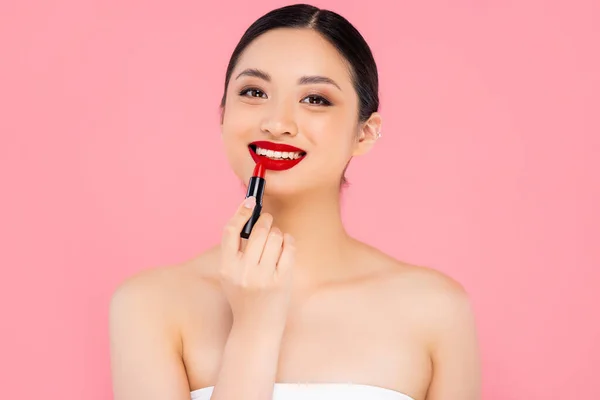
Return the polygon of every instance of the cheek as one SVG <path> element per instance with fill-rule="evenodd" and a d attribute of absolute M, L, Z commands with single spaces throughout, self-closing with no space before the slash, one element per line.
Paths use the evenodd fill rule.
<path fill-rule="evenodd" d="M 248 112 L 245 108 L 240 106 L 234 102 L 226 104 L 222 127 L 223 134 L 227 136 L 236 136 L 242 134 L 251 126 L 252 122 L 251 120 L 252 114 Z"/>
<path fill-rule="evenodd" d="M 250 107 L 244 107 L 234 103 L 227 106 L 221 127 L 222 138 L 225 146 L 228 152 L 236 152 L 245 151 L 243 144 L 248 143 L 253 140 L 252 138 L 257 126 L 257 113 L 249 109 Z"/>
<path fill-rule="evenodd" d="M 351 156 L 353 147 L 356 125 L 351 122 L 353 118 L 345 113 L 332 114 L 322 118 L 311 118 L 306 125 L 307 133 L 310 132 L 311 138 L 315 148 L 320 153 L 328 156 L 320 158 L 329 164 L 345 164 Z"/>
<path fill-rule="evenodd" d="M 252 112 L 251 107 L 236 103 L 235 99 L 226 103 L 221 127 L 222 143 L 226 157 L 233 171 L 241 180 L 248 180 L 253 167 L 253 162 L 248 149 L 247 144 L 251 142 L 257 126 L 257 112 Z"/>

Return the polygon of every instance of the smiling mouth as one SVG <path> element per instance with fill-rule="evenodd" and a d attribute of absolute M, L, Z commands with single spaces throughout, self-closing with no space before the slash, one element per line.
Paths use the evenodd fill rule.
<path fill-rule="evenodd" d="M 287 160 L 291 161 L 296 160 L 303 158 L 307 153 L 303 151 L 278 151 L 270 150 L 263 148 L 259 147 L 254 144 L 250 144 L 249 147 L 250 149 L 255 155 L 276 161 L 283 161 Z"/>

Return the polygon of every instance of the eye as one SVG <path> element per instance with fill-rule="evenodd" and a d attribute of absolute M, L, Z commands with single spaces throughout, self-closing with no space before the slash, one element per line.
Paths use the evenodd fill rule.
<path fill-rule="evenodd" d="M 321 96 L 317 95 L 312 95 L 305 97 L 302 101 L 302 102 L 306 102 L 311 105 L 324 106 L 329 106 L 332 104 L 328 100 Z"/>
<path fill-rule="evenodd" d="M 252 88 L 248 88 L 241 90 L 239 94 L 242 96 L 252 97 L 265 98 L 266 98 L 266 94 L 262 91 L 260 89 Z"/>

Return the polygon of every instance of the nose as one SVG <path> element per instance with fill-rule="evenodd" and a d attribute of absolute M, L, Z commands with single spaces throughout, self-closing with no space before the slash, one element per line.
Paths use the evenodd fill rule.
<path fill-rule="evenodd" d="M 278 137 L 284 135 L 296 136 L 298 132 L 298 128 L 294 116 L 293 108 L 289 105 L 280 102 L 280 103 L 271 105 L 261 123 L 261 131 L 274 137 Z"/>

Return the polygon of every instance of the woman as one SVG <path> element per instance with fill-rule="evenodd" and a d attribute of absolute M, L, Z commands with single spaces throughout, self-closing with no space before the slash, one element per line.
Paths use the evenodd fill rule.
<path fill-rule="evenodd" d="M 291 169 L 267 171 L 263 211 L 248 240 L 240 238 L 240 232 L 251 214 L 255 199 L 250 197 L 241 204 L 225 227 L 221 243 L 183 265 L 148 270 L 125 281 L 114 294 L 110 310 L 112 370 L 115 400 L 179 399 L 252 400 L 309 398 L 313 399 L 474 400 L 479 398 L 479 363 L 474 320 L 467 295 L 459 284 L 435 270 L 404 264 L 347 235 L 340 217 L 340 186 L 344 181 L 344 172 L 352 157 L 366 153 L 380 137 L 381 117 L 378 113 L 378 79 L 376 66 L 368 45 L 348 21 L 332 12 L 303 4 L 276 9 L 256 21 L 241 38 L 227 69 L 221 116 L 222 137 L 231 166 L 239 178 L 248 183 L 258 159 L 277 158 L 300 160 Z M 298 152 L 279 153 L 273 150 L 277 144 L 292 145 Z"/>

